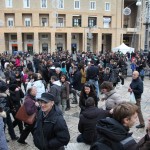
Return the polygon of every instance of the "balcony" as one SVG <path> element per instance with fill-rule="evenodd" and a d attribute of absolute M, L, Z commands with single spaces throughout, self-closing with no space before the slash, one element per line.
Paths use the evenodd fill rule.
<path fill-rule="evenodd" d="M 137 28 L 126 28 L 127 33 L 132 33 L 137 32 Z"/>

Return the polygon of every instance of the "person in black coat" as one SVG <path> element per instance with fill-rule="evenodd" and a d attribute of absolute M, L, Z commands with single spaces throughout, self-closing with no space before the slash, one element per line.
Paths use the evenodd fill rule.
<path fill-rule="evenodd" d="M 85 105 L 86 101 L 88 98 L 89 97 L 95 98 L 94 99 L 96 108 L 98 104 L 97 101 L 98 103 L 96 93 L 93 85 L 88 82 L 86 83 L 85 83 L 80 94 L 79 101 L 79 107 L 81 108 L 81 112 L 80 112 L 81 114 L 83 110 L 84 111 L 86 107 Z"/>
<path fill-rule="evenodd" d="M 86 101 L 85 103 L 86 107 L 85 109 L 80 116 L 78 127 L 79 132 L 81 133 L 77 138 L 77 142 L 83 142 L 87 144 L 91 144 L 96 141 L 97 137 L 96 124 L 99 119 L 103 119 L 109 116 L 110 116 L 110 115 L 109 111 L 108 111 L 95 107 L 95 102 L 93 98 L 91 97 L 89 97 Z"/>
<path fill-rule="evenodd" d="M 129 88 L 128 87 L 128 92 L 132 93 L 133 92 L 135 96 L 136 102 L 137 107 L 138 105 L 138 116 L 140 124 L 135 127 L 137 128 L 141 128 L 145 127 L 145 124 L 141 109 L 141 98 L 143 91 L 143 83 L 141 79 L 139 77 L 139 73 L 138 71 L 134 71 L 132 77 L 133 78 Z"/>
<path fill-rule="evenodd" d="M 23 125 L 22 121 L 19 120 L 15 118 L 17 112 L 21 106 L 21 101 L 24 96 L 24 94 L 20 87 L 19 88 L 17 84 L 12 84 L 10 85 L 9 86 L 10 97 L 11 105 L 11 112 L 14 118 L 13 125 L 14 128 L 17 124 L 18 125 L 20 133 L 21 134 L 23 130 Z"/>
<path fill-rule="evenodd" d="M 64 150 L 64 146 L 67 145 L 70 139 L 68 128 L 60 110 L 59 109 L 54 103 L 54 99 L 55 99 L 53 95 L 49 93 L 43 93 L 39 99 L 39 102 L 41 109 L 39 112 L 33 135 L 34 143 L 37 148 L 41 150 Z"/>
<path fill-rule="evenodd" d="M 77 66 L 75 66 L 74 69 L 74 73 L 72 75 L 72 80 L 71 84 L 75 90 L 81 91 L 81 86 L 82 88 L 81 82 L 81 78 L 82 76 L 80 71 L 79 71 Z"/>

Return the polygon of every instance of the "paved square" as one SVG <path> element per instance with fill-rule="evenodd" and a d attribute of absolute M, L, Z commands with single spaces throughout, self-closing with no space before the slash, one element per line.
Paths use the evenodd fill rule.
<path fill-rule="evenodd" d="M 78 105 L 71 105 L 71 110 L 66 112 L 65 113 L 64 117 L 67 123 L 70 133 L 71 138 L 70 141 L 69 145 L 65 148 L 68 150 L 88 150 L 89 148 L 89 146 L 81 143 L 82 144 L 78 144 L 76 141 L 76 139 L 79 133 L 78 130 L 78 125 L 79 117 L 78 119 L 80 108 L 79 109 Z M 147 124 L 147 119 L 150 118 L 150 95 L 149 97 L 150 89 L 150 80 L 146 76 L 144 83 L 144 92 L 142 96 L 142 103 L 141 101 L 142 106 L 142 110 L 144 118 Z M 10 140 L 8 144 L 10 150 L 17 150 L 15 149 L 22 150 L 35 150 L 36 148 L 34 147 L 32 135 L 30 134 L 27 139 L 26 142 L 29 144 L 25 145 L 25 146 L 18 143 L 16 142 L 18 141 L 11 141 L 9 136 L 7 132 L 6 134 L 8 139 Z M 121 87 L 117 86 L 116 89 L 119 94 L 120 92 L 120 94 L 124 100 L 128 101 L 129 99 L 129 93 L 127 92 L 128 88 L 129 85 L 131 81 L 131 77 L 125 79 L 125 85 Z M 136 129 L 135 126 L 131 129 L 131 132 L 133 132 L 133 136 L 137 141 L 143 137 L 145 133 L 145 128 L 143 129 Z M 104 107 L 105 102 L 101 102 L 100 100 L 99 105 L 99 107 Z M 15 130 L 18 136 L 19 136 L 19 132 L 17 127 L 16 126 Z M 136 125 L 139 124 L 138 120 Z"/>

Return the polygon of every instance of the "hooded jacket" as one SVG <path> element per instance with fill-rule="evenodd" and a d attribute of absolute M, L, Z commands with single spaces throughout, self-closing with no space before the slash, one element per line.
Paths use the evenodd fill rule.
<path fill-rule="evenodd" d="M 132 133 L 129 133 L 129 129 L 121 124 L 119 122 L 112 118 L 106 117 L 108 118 L 99 120 L 97 126 L 96 126 L 98 134 L 99 134 L 100 143 L 103 143 L 110 147 L 113 150 L 136 150 L 137 148 L 137 144 L 133 138 L 132 137 Z M 92 150 L 94 150 L 93 148 Z"/>
<path fill-rule="evenodd" d="M 50 89 L 50 93 L 52 93 L 54 95 L 55 99 L 54 101 L 56 105 L 60 104 L 61 100 L 61 82 L 59 81 L 54 81 L 53 84 Z"/>
<path fill-rule="evenodd" d="M 80 116 L 79 124 L 78 125 L 78 129 L 79 131 L 82 135 L 85 142 L 85 143 L 90 144 L 92 143 L 97 139 L 96 124 L 99 119 L 103 119 L 109 116 L 109 115 L 108 111 L 106 111 L 102 109 L 100 109 L 94 106 L 90 106 L 92 107 L 87 107 L 82 113 Z"/>
<path fill-rule="evenodd" d="M 111 90 L 111 91 L 105 94 L 105 98 L 106 100 L 105 105 L 107 110 L 111 110 L 113 108 L 118 104 L 124 101 L 122 100 L 120 95 L 118 93 L 117 94 L 115 90 Z"/>

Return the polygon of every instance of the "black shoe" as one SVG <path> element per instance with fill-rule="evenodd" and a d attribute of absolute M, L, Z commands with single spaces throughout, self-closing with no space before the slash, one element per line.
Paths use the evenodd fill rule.
<path fill-rule="evenodd" d="M 7 138 L 6 140 L 7 144 L 9 141 Z"/>
<path fill-rule="evenodd" d="M 70 108 L 66 108 L 65 111 L 71 110 L 70 109 Z"/>
<path fill-rule="evenodd" d="M 144 128 L 146 126 L 141 124 L 139 125 L 137 125 L 136 128 Z"/>
<path fill-rule="evenodd" d="M 78 102 L 74 101 L 73 100 L 72 104 L 78 104 Z"/>
<path fill-rule="evenodd" d="M 17 142 L 21 144 L 27 145 L 25 144 L 28 144 L 24 141 L 22 141 L 18 140 Z"/>
<path fill-rule="evenodd" d="M 16 136 L 15 138 L 12 138 L 12 140 L 18 140 L 20 138 Z"/>

